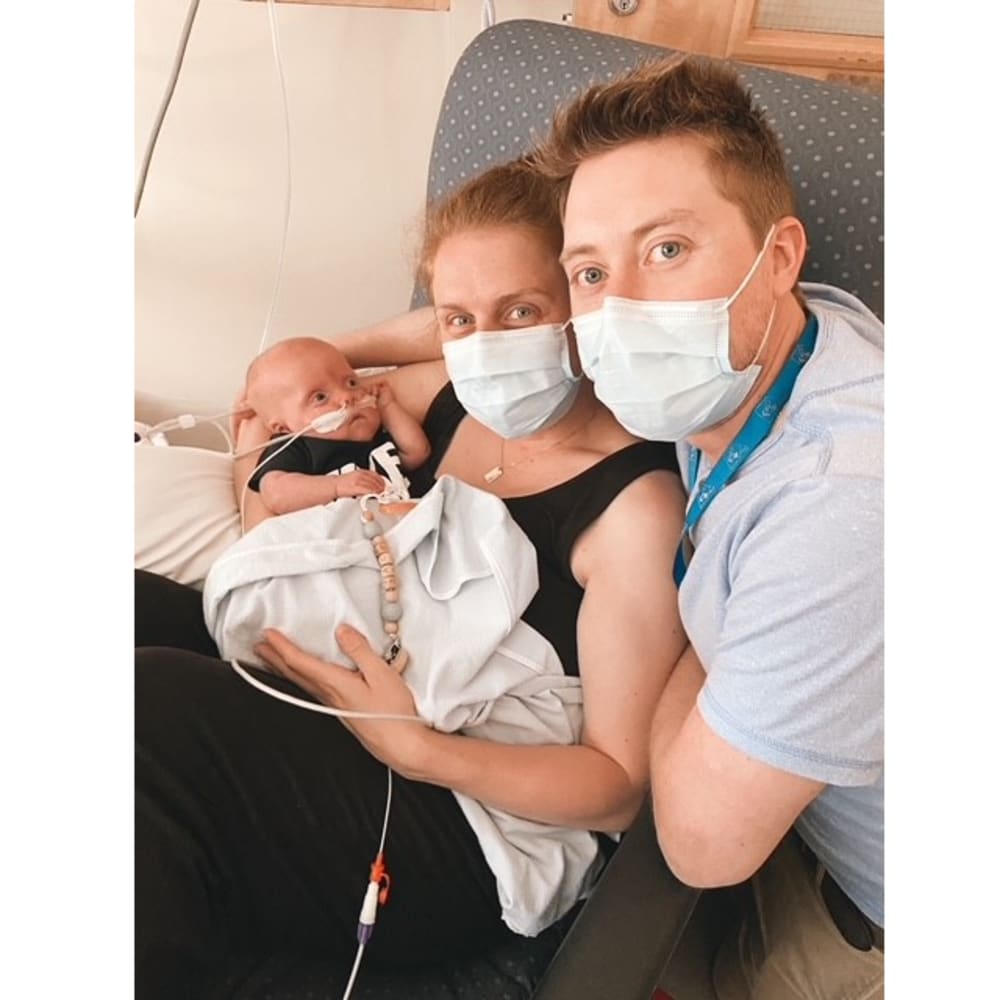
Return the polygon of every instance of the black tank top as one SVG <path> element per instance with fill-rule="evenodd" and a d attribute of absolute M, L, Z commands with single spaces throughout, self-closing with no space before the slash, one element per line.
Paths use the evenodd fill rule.
<path fill-rule="evenodd" d="M 510 513 L 536 547 L 540 588 L 522 618 L 552 643 L 568 675 L 579 676 L 576 625 L 583 592 L 572 573 L 569 560 L 577 538 L 631 482 L 649 471 L 662 469 L 680 473 L 674 444 L 642 441 L 626 446 L 560 485 L 526 496 L 503 499 Z M 441 389 L 429 407 L 423 425 L 431 445 L 431 454 L 425 465 L 411 474 L 411 479 L 426 476 L 426 481 L 414 484 L 426 491 L 459 425 L 467 415 L 449 382 Z"/>

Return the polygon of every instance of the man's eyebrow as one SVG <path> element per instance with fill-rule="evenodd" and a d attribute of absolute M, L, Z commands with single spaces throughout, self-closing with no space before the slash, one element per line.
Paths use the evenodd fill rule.
<path fill-rule="evenodd" d="M 679 222 L 689 222 L 698 220 L 695 213 L 687 209 L 674 209 L 655 219 L 634 228 L 628 235 L 629 239 L 640 240 L 659 227 L 670 225 Z M 558 258 L 562 264 L 575 257 L 595 254 L 598 248 L 592 243 L 581 243 L 565 248 Z"/>

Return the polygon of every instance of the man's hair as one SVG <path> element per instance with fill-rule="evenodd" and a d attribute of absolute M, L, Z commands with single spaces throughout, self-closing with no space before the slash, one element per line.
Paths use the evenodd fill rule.
<path fill-rule="evenodd" d="M 648 62 L 608 82 L 596 84 L 556 112 L 549 137 L 536 149 L 537 167 L 556 183 L 562 206 L 573 174 L 582 161 L 630 142 L 669 136 L 695 137 L 705 145 L 713 181 L 722 195 L 740 207 L 753 233 L 761 240 L 775 219 L 795 213 L 795 201 L 777 137 L 732 67 L 703 57 L 684 57 Z"/>
<path fill-rule="evenodd" d="M 493 168 L 468 182 L 449 195 L 431 204 L 427 210 L 417 269 L 417 281 L 430 294 L 434 259 L 443 241 L 453 235 L 471 230 L 504 226 L 525 226 L 535 229 L 552 247 L 555 256 L 562 248 L 562 229 L 557 191 L 551 180 L 539 173 L 532 157 L 526 156 Z"/>

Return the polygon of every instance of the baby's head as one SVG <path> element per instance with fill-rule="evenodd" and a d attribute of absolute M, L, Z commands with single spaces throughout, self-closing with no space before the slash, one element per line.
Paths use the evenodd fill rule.
<path fill-rule="evenodd" d="M 331 344 L 318 338 L 298 337 L 280 341 L 251 362 L 246 378 L 246 400 L 273 434 L 294 433 L 304 430 L 318 417 L 351 406 L 351 412 L 347 420 L 335 430 L 323 433 L 312 431 L 310 435 L 340 440 L 369 441 L 377 432 L 381 423 L 378 409 L 366 397 L 371 395 L 361 388 L 359 378 L 340 351 Z"/>

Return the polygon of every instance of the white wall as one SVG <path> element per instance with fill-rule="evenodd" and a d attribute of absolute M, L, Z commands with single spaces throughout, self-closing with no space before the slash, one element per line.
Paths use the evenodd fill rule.
<path fill-rule="evenodd" d="M 284 124 L 266 3 L 241 0 L 201 0 L 176 90 L 155 150 L 135 230 L 136 391 L 225 407 L 233 397 L 263 333 L 277 267 L 285 200 Z M 412 260 L 437 112 L 452 66 L 480 28 L 480 0 L 452 0 L 450 12 L 418 12 L 280 3 L 276 7 L 290 118 L 292 161 L 292 207 L 283 272 L 269 341 L 294 334 L 331 332 L 367 323 L 407 309 L 412 282 Z M 168 78 L 189 0 L 136 0 L 135 176 Z M 557 22 L 571 0 L 495 0 L 497 20 L 528 16 Z"/>

